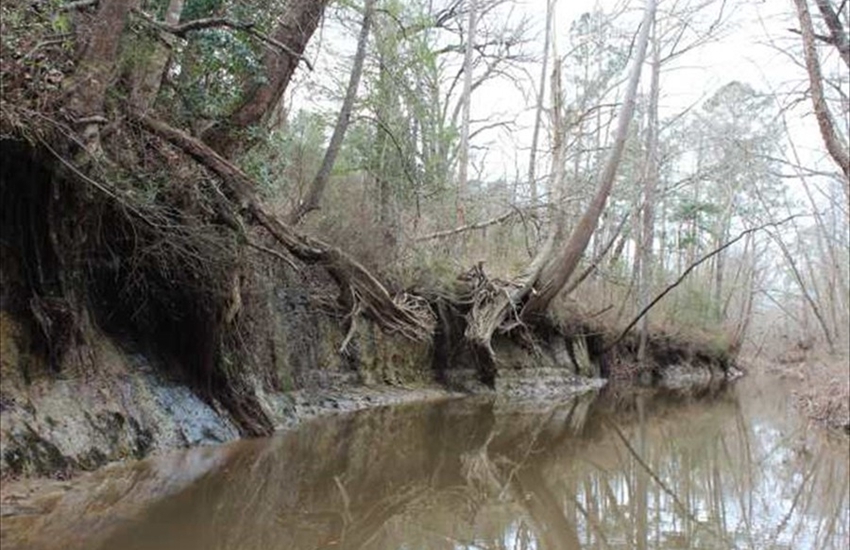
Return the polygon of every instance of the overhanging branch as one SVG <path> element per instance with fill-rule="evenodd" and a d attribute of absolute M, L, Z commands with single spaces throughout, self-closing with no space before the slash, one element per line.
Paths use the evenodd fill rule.
<path fill-rule="evenodd" d="M 771 227 L 776 227 L 786 223 L 800 216 L 794 215 L 786 218 L 778 222 L 769 222 L 756 227 L 750 228 L 743 231 L 733 239 L 716 248 L 693 263 L 689 265 L 675 281 L 669 285 L 660 293 L 645 307 L 639 312 L 619 335 L 615 340 L 606 346 L 606 352 L 618 344 L 637 323 L 659 302 L 670 292 L 682 283 L 687 276 L 697 267 L 742 239 L 747 235 Z"/>
<path fill-rule="evenodd" d="M 214 17 L 198 19 L 175 25 L 169 25 L 154 18 L 140 9 L 134 9 L 133 12 L 146 22 L 160 30 L 184 39 L 190 32 L 213 28 L 225 28 L 245 32 L 251 36 L 301 61 L 312 71 L 313 67 L 312 63 L 306 58 L 279 41 L 257 30 L 254 22 L 242 22 L 222 17 Z"/>

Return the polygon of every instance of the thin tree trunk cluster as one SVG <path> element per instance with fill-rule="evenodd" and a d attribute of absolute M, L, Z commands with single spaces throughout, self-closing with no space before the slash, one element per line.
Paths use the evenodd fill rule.
<path fill-rule="evenodd" d="M 565 286 L 577 267 L 589 243 L 613 187 L 624 148 L 629 126 L 633 117 L 638 86 L 649 40 L 649 33 L 655 14 L 656 0 L 647 0 L 644 18 L 641 24 L 623 103 L 618 116 L 617 128 L 613 144 L 599 179 L 597 191 L 569 237 L 557 243 L 552 238 L 548 239 L 528 268 L 527 273 L 513 290 L 499 294 L 491 300 L 476 304 L 471 313 L 466 336 L 472 344 L 487 351 L 492 356 L 491 339 L 496 330 L 512 317 L 519 322 L 531 321 L 541 316 Z M 554 221 L 553 234 L 560 234 L 566 221 L 562 215 Z"/>

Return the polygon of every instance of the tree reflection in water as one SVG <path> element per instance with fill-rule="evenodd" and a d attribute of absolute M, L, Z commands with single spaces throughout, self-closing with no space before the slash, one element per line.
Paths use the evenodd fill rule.
<path fill-rule="evenodd" d="M 269 440 L 241 443 L 227 448 L 227 459 L 181 492 L 148 505 L 145 510 L 117 525 L 106 539 L 94 537 L 102 548 L 143 549 L 163 548 L 248 550 L 273 549 L 425 549 L 560 550 L 584 548 L 843 548 L 850 536 L 848 454 L 845 441 L 831 442 L 804 429 L 787 416 L 783 395 L 752 379 L 740 387 L 694 398 L 683 393 L 608 389 L 603 396 L 583 395 L 555 405 L 470 399 L 387 408 L 317 421 Z M 90 492 L 89 501 L 97 503 L 97 491 Z"/>

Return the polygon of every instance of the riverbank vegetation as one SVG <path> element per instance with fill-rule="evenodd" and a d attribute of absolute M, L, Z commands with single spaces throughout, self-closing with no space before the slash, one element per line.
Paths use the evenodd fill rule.
<path fill-rule="evenodd" d="M 520 16 L 503 0 L 335 3 L 307 0 L 263 4 L 212 0 L 101 0 L 73 2 L 11 0 L 2 5 L 2 289 L 2 323 L 3 363 L 6 408 L 23 406 L 8 385 L 102 373 L 98 340 L 106 335 L 128 349 L 161 357 L 162 368 L 231 416 L 242 434 L 268 434 L 274 427 L 265 395 L 303 387 L 330 363 L 342 375 L 365 362 L 386 365 L 368 375 L 386 382 L 425 380 L 431 367 L 442 380 L 456 364 L 471 365 L 475 381 L 491 386 L 512 357 L 505 344 L 525 350 L 527 364 L 546 356 L 581 375 L 630 376 L 699 359 L 723 370 L 742 349 L 752 355 L 783 352 L 777 341 L 830 354 L 847 354 L 850 174 L 847 156 L 847 4 L 797 1 L 785 11 L 792 28 L 770 45 L 798 65 L 781 90 L 738 79 L 715 83 L 686 106 L 667 99 L 680 70 L 734 31 L 745 6 L 721 1 L 598 4 L 569 22 L 557 19 L 558 2 L 546 1 L 544 20 Z M 816 141 L 798 142 L 794 133 L 817 127 Z"/>

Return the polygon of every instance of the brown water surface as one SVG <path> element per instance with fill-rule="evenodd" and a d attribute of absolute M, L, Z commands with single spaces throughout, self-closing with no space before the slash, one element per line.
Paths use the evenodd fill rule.
<path fill-rule="evenodd" d="M 845 549 L 850 539 L 850 452 L 846 438 L 831 438 L 800 423 L 781 389 L 753 377 L 728 390 L 697 396 L 682 392 L 610 389 L 558 402 L 530 403 L 474 398 L 391 407 L 317 420 L 272 438 L 196 450 L 98 472 L 30 512 L 3 518 L 0 542 L 6 548 L 71 549 L 295 550 L 336 549 L 406 550 L 676 548 Z"/>

